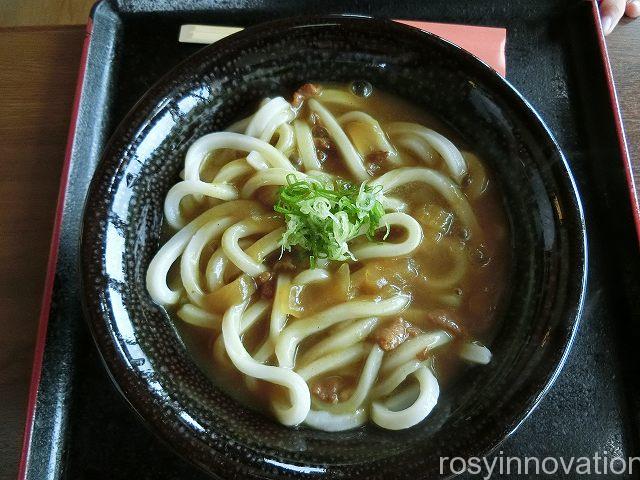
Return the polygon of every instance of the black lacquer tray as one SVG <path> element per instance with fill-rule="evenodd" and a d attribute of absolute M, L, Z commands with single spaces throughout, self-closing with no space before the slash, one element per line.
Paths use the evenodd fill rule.
<path fill-rule="evenodd" d="M 326 0 L 305 5 L 295 0 L 196 0 L 179 2 L 122 0 L 98 2 L 88 23 L 68 153 L 65 164 L 36 355 L 20 479 L 37 480 L 72 479 L 202 479 L 209 478 L 175 454 L 148 431 L 110 381 L 102 366 L 81 313 L 78 259 L 81 220 L 87 187 L 110 132 L 136 101 L 159 77 L 201 46 L 177 43 L 179 27 L 185 23 L 245 26 L 269 19 L 304 14 L 347 13 L 507 28 L 507 79 L 529 100 L 549 126 L 566 155 L 583 200 L 588 228 L 589 258 L 588 292 L 579 332 L 564 368 L 540 405 L 493 454 L 498 460 L 508 457 L 547 457 L 640 456 L 640 365 L 637 349 L 640 333 L 640 251 L 634 222 L 639 222 L 628 184 L 629 158 L 623 142 L 619 116 L 595 5 L 586 0 L 486 0 L 482 2 L 447 0 L 391 2 Z"/>

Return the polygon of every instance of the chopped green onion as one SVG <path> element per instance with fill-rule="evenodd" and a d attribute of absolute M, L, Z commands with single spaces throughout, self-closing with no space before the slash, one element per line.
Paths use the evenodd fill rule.
<path fill-rule="evenodd" d="M 369 240 L 373 240 L 381 218 L 385 212 L 381 203 L 382 191 L 381 186 L 369 186 L 364 182 L 359 186 L 340 178 L 331 181 L 307 180 L 297 180 L 294 174 L 287 176 L 287 185 L 280 188 L 274 210 L 284 215 L 287 227 L 281 239 L 282 250 L 291 251 L 292 247 L 296 246 L 310 253 L 310 264 L 313 269 L 319 259 L 324 259 L 342 261 L 355 258 L 349 249 L 348 242 L 361 235 L 365 235 Z"/>

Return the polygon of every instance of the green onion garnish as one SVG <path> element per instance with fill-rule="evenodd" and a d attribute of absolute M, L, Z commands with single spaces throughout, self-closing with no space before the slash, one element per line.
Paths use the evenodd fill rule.
<path fill-rule="evenodd" d="M 297 180 L 293 173 L 287 177 L 287 185 L 280 188 L 274 210 L 285 215 L 286 228 L 281 241 L 282 249 L 290 252 L 295 245 L 310 253 L 310 266 L 314 268 L 317 259 L 344 261 L 349 259 L 356 260 L 349 249 L 348 242 L 361 235 L 365 235 L 369 240 L 373 240 L 381 218 L 385 212 L 380 200 L 382 195 L 382 186 L 369 186 L 363 182 L 359 187 L 351 182 L 341 179 L 322 181 L 314 179 L 304 180 Z"/>

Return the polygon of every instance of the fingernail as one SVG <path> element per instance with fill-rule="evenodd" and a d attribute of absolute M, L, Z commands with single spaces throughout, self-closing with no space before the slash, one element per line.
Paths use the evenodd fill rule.
<path fill-rule="evenodd" d="M 603 33 L 607 36 L 610 32 L 612 24 L 612 20 L 610 17 L 606 16 L 602 18 L 602 25 Z"/>

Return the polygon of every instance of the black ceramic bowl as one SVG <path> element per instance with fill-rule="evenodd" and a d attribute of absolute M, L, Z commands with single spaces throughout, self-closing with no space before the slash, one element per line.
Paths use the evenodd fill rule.
<path fill-rule="evenodd" d="M 297 478 L 324 475 L 328 478 L 430 478 L 438 473 L 440 457 L 483 455 L 514 431 L 550 387 L 570 347 L 580 313 L 586 272 L 584 223 L 575 187 L 560 149 L 536 113 L 508 83 L 478 59 L 438 37 L 390 21 L 346 16 L 283 20 L 254 27 L 201 50 L 159 81 L 139 102 L 113 135 L 93 180 L 86 205 L 82 256 L 85 303 L 89 324 L 106 365 L 119 389 L 148 425 L 184 456 L 214 475 L 225 478 Z M 145 271 L 160 243 L 163 196 L 177 180 L 186 149 L 202 134 L 222 129 L 265 96 L 288 91 L 308 81 L 347 81 L 364 78 L 383 90 L 404 97 L 446 123 L 486 160 L 499 180 L 511 229 L 513 265 L 500 333 L 492 346 L 495 358 L 488 367 L 473 369 L 452 391 L 446 392 L 428 420 L 406 431 L 392 432 L 368 427 L 338 434 L 287 428 L 233 401 L 202 373 L 186 349 L 165 311 L 152 302 L 145 288 Z"/>

